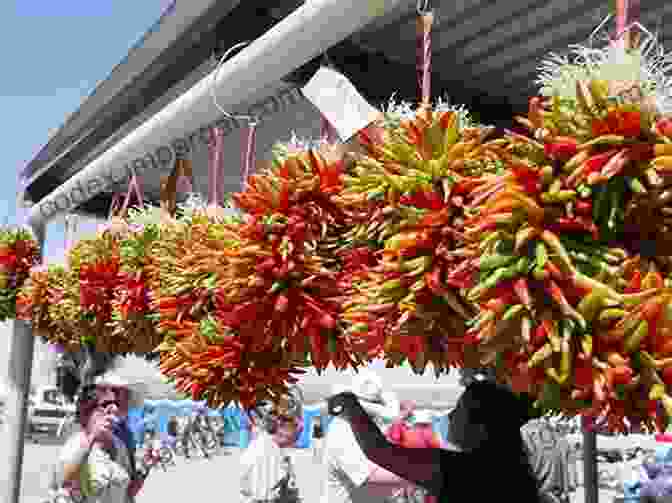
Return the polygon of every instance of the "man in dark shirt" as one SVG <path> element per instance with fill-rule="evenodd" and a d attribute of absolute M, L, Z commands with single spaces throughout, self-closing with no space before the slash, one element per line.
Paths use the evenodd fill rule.
<path fill-rule="evenodd" d="M 570 444 L 543 419 L 533 419 L 524 425 L 521 432 L 528 451 L 530 464 L 539 483 L 540 492 L 548 502 L 566 503 L 570 501 L 570 494 L 576 487 L 575 473 L 576 467 L 574 462 Z"/>

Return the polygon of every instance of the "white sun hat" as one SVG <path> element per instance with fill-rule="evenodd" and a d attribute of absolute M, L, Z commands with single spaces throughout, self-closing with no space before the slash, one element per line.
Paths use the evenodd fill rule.
<path fill-rule="evenodd" d="M 129 395 L 129 408 L 141 408 L 148 393 L 148 386 L 143 382 L 136 380 L 130 380 L 124 377 L 122 372 L 117 369 L 113 369 L 94 379 L 94 385 L 107 387 L 128 389 Z"/>
<path fill-rule="evenodd" d="M 342 392 L 349 391 L 356 395 L 364 409 L 369 413 L 387 422 L 392 421 L 398 418 L 400 413 L 400 405 L 394 393 L 384 391 L 381 378 L 374 372 L 364 369 L 359 371 L 350 384 L 346 385 L 338 384 L 332 387 L 332 393 L 337 394 Z"/>

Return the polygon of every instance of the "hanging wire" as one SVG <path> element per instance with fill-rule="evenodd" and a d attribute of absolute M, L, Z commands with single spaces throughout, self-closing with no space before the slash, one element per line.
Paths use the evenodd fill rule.
<path fill-rule="evenodd" d="M 234 115 L 230 113 L 223 107 L 219 104 L 216 89 L 217 79 L 222 66 L 228 59 L 233 52 L 250 44 L 250 41 L 244 41 L 236 44 L 224 52 L 212 75 L 212 82 L 210 87 L 211 95 L 213 103 L 218 110 L 229 119 L 236 120 L 245 120 L 250 123 L 254 122 L 259 123 L 259 118 L 255 116 L 245 115 Z"/>
<path fill-rule="evenodd" d="M 430 4 L 430 0 L 418 0 L 416 5 L 416 9 L 418 14 L 422 15 L 430 13 L 434 9 L 432 9 Z"/>
<path fill-rule="evenodd" d="M 213 102 L 215 106 L 223 115 L 232 120 L 237 121 L 246 121 L 248 125 L 248 133 L 245 144 L 246 148 L 243 152 L 243 162 L 242 166 L 243 172 L 243 177 L 242 184 L 244 189 L 246 183 L 254 162 L 254 147 L 256 140 L 256 135 L 257 127 L 261 121 L 258 116 L 246 115 L 234 115 L 230 113 L 218 103 L 217 99 L 216 88 L 217 78 L 223 63 L 227 61 L 231 53 L 243 47 L 247 46 L 250 42 L 247 41 L 236 44 L 224 52 L 216 68 L 213 73 L 213 78 L 210 89 Z"/>

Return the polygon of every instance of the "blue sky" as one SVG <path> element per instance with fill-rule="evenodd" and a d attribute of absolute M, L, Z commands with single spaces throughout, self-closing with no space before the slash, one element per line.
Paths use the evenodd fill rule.
<path fill-rule="evenodd" d="M 10 222 L 18 222 L 21 218 L 16 212 L 17 173 L 37 152 L 46 142 L 51 132 L 59 128 L 64 121 L 125 56 L 130 48 L 160 16 L 170 2 L 165 0 L 4 0 L 0 2 L 0 59 L 3 65 L 0 82 L 0 108 L 3 118 L 0 122 L 0 135 L 3 155 L 2 164 L 6 174 L 0 187 L 0 224 L 8 217 Z M 63 225 L 56 221 L 48 229 L 46 253 L 51 255 L 63 247 Z"/>

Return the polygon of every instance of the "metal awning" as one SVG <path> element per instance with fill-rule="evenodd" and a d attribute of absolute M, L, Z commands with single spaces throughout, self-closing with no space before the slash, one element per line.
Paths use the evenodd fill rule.
<path fill-rule="evenodd" d="M 610 0 L 517 0 L 494 2 L 487 0 L 463 0 L 455 2 L 439 2 L 434 0 L 429 2 L 435 13 L 432 41 L 433 58 L 432 89 L 434 96 L 448 96 L 454 103 L 462 103 L 478 113 L 483 120 L 498 125 L 508 125 L 514 112 L 523 112 L 528 98 L 536 92 L 534 84 L 536 69 L 541 59 L 551 52 L 563 52 L 571 43 L 585 43 L 593 30 L 610 12 Z M 100 87 L 64 125 L 28 167 L 34 176 L 26 191 L 26 199 L 36 203 L 115 143 L 132 132 L 139 123 L 175 96 L 175 89 L 184 89 L 209 70 L 206 62 L 214 49 L 223 50 L 240 41 L 256 37 L 284 18 L 304 2 L 297 0 L 286 0 L 275 3 L 272 8 L 263 8 L 255 2 L 229 2 L 225 10 L 219 2 L 218 18 L 211 16 L 209 25 L 182 27 L 182 37 L 194 39 L 166 50 L 160 56 L 173 64 L 164 63 L 163 72 L 155 73 L 159 77 L 171 76 L 172 81 L 157 87 L 158 80 L 138 79 L 115 94 L 110 87 L 107 98 L 109 104 L 119 104 L 121 99 L 127 99 L 123 114 L 106 114 L 101 107 L 98 116 L 87 123 L 84 119 L 101 99 L 103 86 L 121 85 L 113 79 L 151 39 L 168 30 L 169 15 L 139 44 Z M 329 49 L 328 56 L 332 63 L 352 80 L 365 97 L 377 105 L 382 104 L 395 90 L 400 98 L 414 99 L 417 94 L 415 71 L 416 0 L 403 0 L 399 5 L 344 41 Z M 672 12 L 672 3 L 659 1 L 642 2 L 642 23 L 653 31 L 659 30 L 662 43 L 672 42 L 672 33 L 664 25 L 665 16 Z M 286 82 L 300 85 L 306 82 L 323 61 L 317 58 L 287 76 Z M 110 192 L 95 197 L 80 208 L 86 214 L 104 215 L 110 200 Z M 200 9 L 205 14 L 210 3 L 202 0 Z M 187 44 L 190 48 L 189 57 L 183 52 Z M 234 28 L 243 24 L 247 26 L 244 31 Z M 254 19 L 252 34 L 249 23 Z"/>
<path fill-rule="evenodd" d="M 612 0 L 511 0 L 505 1 L 477 0 L 443 1 L 431 0 L 429 5 L 434 9 L 435 17 L 432 33 L 432 53 L 435 81 L 460 86 L 475 94 L 480 93 L 524 109 L 527 99 L 536 92 L 534 85 L 536 69 L 541 59 L 551 52 L 564 52 L 570 44 L 586 43 L 591 33 L 611 11 Z M 408 0 L 402 9 L 388 15 L 352 37 L 355 42 L 368 50 L 380 52 L 392 60 L 407 64 L 415 64 L 416 0 Z M 659 31 L 661 41 L 672 44 L 672 30 L 663 23 L 672 12 L 672 3 L 659 0 L 641 1 L 641 23 L 653 32 Z M 433 91 L 440 92 L 435 83 Z"/>

